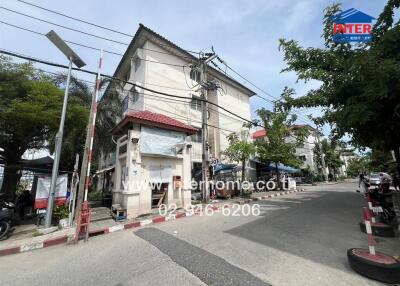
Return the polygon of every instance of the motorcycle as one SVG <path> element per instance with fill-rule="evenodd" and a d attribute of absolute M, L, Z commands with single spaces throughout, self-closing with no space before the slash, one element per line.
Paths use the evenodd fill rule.
<path fill-rule="evenodd" d="M 11 228 L 15 212 L 15 206 L 13 203 L 9 202 L 1 201 L 0 204 L 0 240 L 7 238 Z"/>
<path fill-rule="evenodd" d="M 391 225 L 395 220 L 393 219 L 397 216 L 389 202 L 386 202 L 386 196 L 377 190 L 375 190 L 371 192 L 370 191 L 369 195 L 373 206 L 379 206 L 382 208 L 382 212 L 378 216 L 380 220 L 382 223 Z"/>

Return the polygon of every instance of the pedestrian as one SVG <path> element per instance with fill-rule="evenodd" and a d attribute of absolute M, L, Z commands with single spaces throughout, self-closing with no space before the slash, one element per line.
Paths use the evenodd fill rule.
<path fill-rule="evenodd" d="M 390 178 L 387 174 L 383 173 L 380 173 L 379 175 L 380 179 L 380 183 L 381 191 L 383 194 L 389 192 L 390 190 Z"/>
<path fill-rule="evenodd" d="M 363 173 L 360 173 L 359 178 L 359 189 L 365 194 L 369 192 L 369 186 L 370 186 L 367 179 Z"/>

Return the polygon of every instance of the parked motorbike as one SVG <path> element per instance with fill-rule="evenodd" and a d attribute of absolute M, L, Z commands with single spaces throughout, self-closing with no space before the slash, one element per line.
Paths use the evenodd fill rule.
<path fill-rule="evenodd" d="M 14 204 L 10 202 L 0 201 L 0 240 L 7 238 L 11 228 L 13 219 L 15 212 L 15 206 Z"/>
<path fill-rule="evenodd" d="M 379 206 L 382 208 L 382 212 L 378 216 L 381 222 L 385 224 L 392 224 L 395 220 L 393 219 L 397 216 L 393 208 L 390 204 L 390 203 L 386 202 L 386 196 L 377 190 L 370 192 L 370 198 L 373 205 L 374 206 Z"/>

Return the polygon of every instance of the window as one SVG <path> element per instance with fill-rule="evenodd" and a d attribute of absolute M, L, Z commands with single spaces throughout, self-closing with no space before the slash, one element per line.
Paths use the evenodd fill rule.
<path fill-rule="evenodd" d="M 136 103 L 139 99 L 139 94 L 137 90 L 133 87 L 128 93 L 126 97 L 123 99 L 122 104 L 122 111 L 124 112 L 130 109 L 132 104 Z"/>
<path fill-rule="evenodd" d="M 124 188 L 126 187 L 126 182 L 125 182 L 127 175 L 127 168 L 125 164 L 124 163 L 121 167 L 121 172 L 120 189 L 126 191 L 128 191 Z"/>
<path fill-rule="evenodd" d="M 202 103 L 199 96 L 192 95 L 192 98 L 190 104 L 191 109 L 199 111 L 201 111 Z"/>
<path fill-rule="evenodd" d="M 127 96 L 123 99 L 122 104 L 122 112 L 124 112 L 128 109 L 129 105 L 129 96 Z"/>
<path fill-rule="evenodd" d="M 302 155 L 298 157 L 301 161 L 305 162 L 306 160 L 306 156 L 304 155 Z"/>
<path fill-rule="evenodd" d="M 135 72 L 138 70 L 141 64 L 141 59 L 137 56 L 134 61 L 134 66 Z"/>
<path fill-rule="evenodd" d="M 200 79 L 201 75 L 199 70 L 195 69 L 191 69 L 190 74 L 190 78 L 195 81 L 199 83 L 200 81 Z"/>
<path fill-rule="evenodd" d="M 131 69 L 130 64 L 129 66 L 126 73 L 124 75 L 123 80 L 127 82 L 128 80 L 129 82 L 130 78 Z"/>
<path fill-rule="evenodd" d="M 137 90 L 133 87 L 130 91 L 129 93 L 130 101 L 133 104 L 139 100 L 139 94 Z"/>
<path fill-rule="evenodd" d="M 202 142 L 202 137 L 201 130 L 196 133 L 191 135 L 190 137 L 192 142 Z"/>

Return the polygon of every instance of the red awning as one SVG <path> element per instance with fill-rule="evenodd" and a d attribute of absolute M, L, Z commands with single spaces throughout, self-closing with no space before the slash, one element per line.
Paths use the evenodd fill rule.
<path fill-rule="evenodd" d="M 148 125 L 160 128 L 192 134 L 196 133 L 199 130 L 195 128 L 182 122 L 168 116 L 161 114 L 148 111 L 139 111 L 135 112 L 128 112 L 125 116 L 111 131 L 112 134 L 116 134 L 125 128 L 128 124 L 132 122 L 141 124 Z"/>

